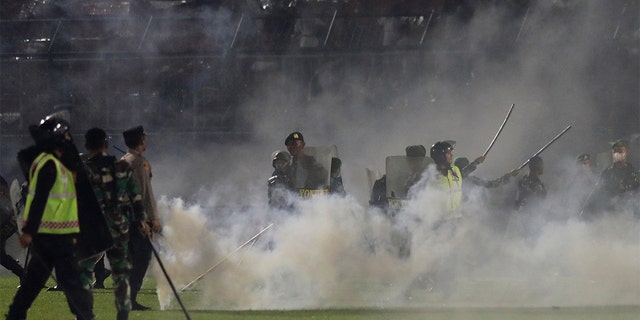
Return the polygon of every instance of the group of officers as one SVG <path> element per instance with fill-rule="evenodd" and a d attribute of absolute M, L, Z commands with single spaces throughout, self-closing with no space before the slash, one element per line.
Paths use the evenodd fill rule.
<path fill-rule="evenodd" d="M 392 217 L 399 212 L 402 202 L 413 196 L 417 190 L 429 186 L 440 191 L 438 203 L 435 208 L 443 214 L 439 221 L 456 221 L 472 208 L 465 208 L 465 204 L 473 205 L 471 198 L 474 190 L 500 187 L 518 175 L 523 167 L 511 170 L 495 180 L 484 180 L 471 174 L 485 160 L 485 156 L 478 157 L 471 162 L 465 157 L 454 158 L 453 152 L 455 141 L 448 140 L 435 142 L 430 149 L 428 158 L 426 148 L 422 145 L 412 145 L 405 148 L 406 156 L 398 158 L 407 164 L 401 183 L 389 181 L 397 176 L 389 177 L 389 171 L 373 184 L 369 203 L 371 207 L 380 208 L 386 214 Z M 637 195 L 640 188 L 640 173 L 628 160 L 629 144 L 627 140 L 621 139 L 611 143 L 612 164 L 602 172 L 599 178 L 592 170 L 590 154 L 583 153 L 576 158 L 576 169 L 566 189 L 577 191 L 568 197 L 577 202 L 575 208 L 566 208 L 575 211 L 578 216 L 587 220 L 593 219 L 605 212 L 615 210 L 616 205 L 626 205 L 627 201 Z M 309 161 L 303 161 L 305 143 L 301 132 L 293 132 L 284 140 L 288 151 L 277 150 L 272 155 L 272 164 L 274 171 L 268 181 L 268 198 L 270 206 L 277 208 L 292 208 L 290 194 L 297 194 L 304 197 L 303 191 L 305 187 L 293 181 L 299 176 L 300 167 L 310 168 Z M 527 161 L 529 171 L 517 181 L 518 191 L 512 210 L 516 216 L 525 217 L 522 228 L 527 229 L 527 217 L 532 216 L 541 208 L 547 195 L 547 190 L 541 178 L 544 171 L 544 161 L 537 153 Z M 329 182 L 315 187 L 323 190 L 329 194 L 345 194 L 340 173 L 341 160 L 334 156 L 331 162 L 331 172 Z M 435 171 L 428 171 L 429 164 L 434 164 Z M 631 207 L 638 217 L 638 205 Z M 387 160 L 387 172 L 389 167 L 390 156 Z M 418 181 L 427 185 L 417 186 Z M 430 176 L 422 178 L 428 172 Z"/>
<path fill-rule="evenodd" d="M 486 189 L 499 187 L 508 183 L 519 174 L 524 165 L 508 172 L 495 180 L 485 180 L 471 174 L 485 159 L 484 154 L 471 162 L 465 157 L 454 158 L 453 153 L 455 141 L 448 140 L 435 142 L 428 151 L 423 145 L 412 145 L 407 147 L 405 156 L 387 156 L 386 174 L 373 183 L 369 203 L 371 212 L 383 212 L 392 226 L 388 240 L 367 239 L 367 244 L 372 253 L 382 250 L 401 259 L 407 259 L 411 254 L 412 233 L 406 223 L 407 219 L 416 219 L 445 239 L 452 237 L 467 217 L 478 213 L 489 212 L 486 201 Z M 585 153 L 576 157 L 575 168 L 564 177 L 566 197 L 561 210 L 570 211 L 564 218 L 573 216 L 588 222 L 619 211 L 631 209 L 636 219 L 640 219 L 640 206 L 637 199 L 640 188 L 640 172 L 628 160 L 629 142 L 621 139 L 611 143 L 611 164 L 599 176 L 593 172 L 590 155 Z M 271 207 L 279 210 L 294 211 L 296 199 L 308 198 L 307 187 L 321 190 L 320 194 L 346 194 L 340 173 L 341 161 L 336 157 L 332 157 L 329 182 L 311 185 L 305 182 L 314 170 L 321 175 L 327 172 L 309 164 L 320 160 L 309 161 L 310 155 L 306 153 L 304 138 L 300 132 L 293 132 L 284 140 L 288 151 L 278 150 L 272 153 L 273 174 L 268 180 L 268 200 Z M 544 171 L 544 162 L 538 153 L 527 160 L 528 172 L 517 180 L 517 194 L 507 211 L 506 222 L 499 223 L 504 229 L 496 230 L 508 237 L 517 237 L 533 245 L 546 221 L 559 213 L 544 212 L 550 208 L 545 205 L 547 190 L 541 178 Z M 451 255 L 415 278 L 404 294 L 410 299 L 412 290 L 416 287 L 428 286 L 430 291 L 440 291 L 446 298 L 454 289 L 455 255 Z M 423 220 L 415 212 L 403 217 L 406 201 L 420 196 L 424 190 L 432 192 L 427 209 L 436 216 Z"/>
<path fill-rule="evenodd" d="M 24 185 L 26 195 L 21 201 L 24 205 L 23 223 L 18 227 L 15 216 L 7 225 L 19 232 L 19 244 L 28 250 L 24 269 L 12 258 L 6 260 L 4 249 L 6 239 L 3 235 L 3 265 L 7 262 L 13 272 L 21 278 L 20 285 L 6 315 L 7 320 L 26 319 L 28 310 L 51 276 L 56 282 L 58 289 L 63 291 L 71 311 L 77 319 L 94 319 L 93 306 L 94 269 L 107 255 L 110 265 L 118 320 L 128 319 L 130 310 L 146 310 L 151 309 L 137 302 L 137 297 L 152 256 L 152 235 L 162 231 L 151 184 L 151 168 L 143 153 L 147 148 L 146 134 L 142 126 L 136 126 L 121 133 L 129 150 L 120 159 L 107 154 L 109 137 L 103 129 L 93 128 L 85 133 L 86 154 L 79 154 L 69 131 L 69 125 L 62 114 L 53 114 L 40 121 L 40 124 L 30 126 L 29 130 L 35 144 L 18 152 L 18 159 L 26 179 Z M 107 275 L 103 271 L 102 275 L 95 275 L 100 283 Z"/>
<path fill-rule="evenodd" d="M 151 185 L 151 167 L 142 154 L 147 148 L 146 133 L 141 125 L 122 132 L 128 152 L 120 159 L 107 154 L 109 138 L 104 130 L 95 127 L 85 133 L 85 143 L 88 153 L 83 155 L 78 152 L 69 131 L 69 125 L 61 116 L 51 115 L 29 129 L 35 144 L 19 152 L 18 159 L 26 178 L 27 193 L 24 202 L 24 216 L 19 239 L 21 245 L 28 249 L 28 261 L 24 269 L 12 259 L 6 259 L 4 248 L 6 237 L 2 237 L 2 264 L 21 277 L 20 286 L 9 308 L 6 319 L 26 319 L 29 308 L 55 269 L 55 280 L 67 299 L 71 312 L 79 319 L 94 319 L 92 290 L 94 266 L 106 255 L 111 265 L 118 320 L 128 319 L 129 311 L 150 309 L 136 302 L 152 253 L 151 236 L 162 231 Z M 440 191 L 437 207 L 443 215 L 435 227 L 454 224 L 463 216 L 465 201 L 473 187 L 491 188 L 501 186 L 519 173 L 520 169 L 514 169 L 496 180 L 486 181 L 470 174 L 486 159 L 483 155 L 470 162 L 467 158 L 453 158 L 454 141 L 439 141 L 432 145 L 427 159 L 427 149 L 421 145 L 407 146 L 405 159 L 407 168 L 402 183 L 396 183 L 393 190 L 387 190 L 393 177 L 383 176 L 374 183 L 369 204 L 381 209 L 391 217 L 398 213 L 398 203 L 409 198 L 426 183 Z M 306 153 L 303 133 L 293 132 L 285 140 L 287 151 L 277 150 L 272 155 L 273 174 L 268 180 L 269 206 L 280 209 L 292 209 L 298 196 L 306 197 L 317 194 L 346 195 L 341 176 L 341 161 L 330 148 L 325 161 Z M 629 143 L 622 139 L 612 144 L 612 165 L 603 171 L 598 179 L 593 178 L 590 155 L 584 153 L 578 157 L 579 174 L 573 182 L 593 191 L 581 197 L 580 216 L 591 219 L 625 201 L 636 199 L 640 184 L 640 172 L 628 162 Z M 536 155 L 528 161 L 529 172 L 518 181 L 518 194 L 515 204 L 516 211 L 525 214 L 546 198 L 546 189 L 540 178 L 543 172 L 543 159 Z M 6 181 L 0 191 L 7 193 Z"/>

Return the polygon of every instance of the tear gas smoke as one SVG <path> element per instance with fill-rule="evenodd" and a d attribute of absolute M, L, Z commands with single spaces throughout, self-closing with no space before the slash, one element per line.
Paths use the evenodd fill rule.
<path fill-rule="evenodd" d="M 575 218 L 592 187 L 571 185 L 575 154 L 594 149 L 606 150 L 595 127 L 602 125 L 602 115 L 624 111 L 623 107 L 608 105 L 604 109 L 593 88 L 608 90 L 637 75 L 637 64 L 629 72 L 616 57 L 602 56 L 602 35 L 611 32 L 608 19 L 626 21 L 608 1 L 574 4 L 570 15 L 554 2 L 535 4 L 527 10 L 527 21 L 512 21 L 504 8 L 497 6 L 477 11 L 464 32 L 453 22 L 429 40 L 435 51 L 429 57 L 434 67 L 431 73 L 411 72 L 411 57 L 407 57 L 401 69 L 388 72 L 414 78 L 402 85 L 381 80 L 380 90 L 389 92 L 384 109 L 370 109 L 374 97 L 362 83 L 376 80 L 351 59 L 336 59 L 317 70 L 318 84 L 325 90 L 302 107 L 288 108 L 287 91 L 309 89 L 284 73 L 271 74 L 242 109 L 259 135 L 239 145 L 200 145 L 191 150 L 165 137 L 150 135 L 148 156 L 154 165 L 156 193 L 165 195 L 159 208 L 167 230 L 159 240 L 170 273 L 178 286 L 186 284 L 271 222 L 276 224 L 252 245 L 236 253 L 196 284 L 200 309 L 276 309 L 415 305 L 492 306 L 538 306 L 636 304 L 640 299 L 640 287 L 637 282 L 640 270 L 640 233 L 638 221 L 632 218 L 638 199 L 624 202 L 600 219 L 589 223 Z M 500 176 L 524 161 L 556 132 L 570 123 L 574 129 L 540 155 L 546 160 L 544 180 L 550 193 L 543 205 L 524 220 L 511 213 L 516 180 L 496 190 L 473 189 L 465 206 L 468 216 L 456 230 L 432 229 L 439 216 L 433 205 L 440 195 L 427 187 L 417 191 L 393 223 L 377 209 L 366 206 L 371 186 L 366 183 L 365 167 L 383 171 L 385 156 L 403 154 L 405 146 L 451 139 L 458 141 L 454 155 L 470 157 L 483 151 L 511 102 L 516 104 L 512 117 L 476 175 Z M 304 132 L 307 145 L 338 144 L 348 197 L 319 197 L 297 202 L 293 214 L 267 208 L 265 181 L 271 170 L 270 152 L 283 148 L 284 137 L 295 129 Z M 171 294 L 158 269 L 153 268 L 162 307 L 171 307 Z M 496 36 L 509 25 L 520 31 L 516 43 Z M 398 258 L 398 242 L 410 241 L 410 257 Z M 453 43 L 476 53 L 470 56 L 452 55 Z M 592 79 L 589 70 L 600 70 L 611 79 Z"/>
<path fill-rule="evenodd" d="M 438 211 L 432 205 L 441 195 L 427 188 L 410 201 L 395 225 L 379 212 L 361 207 L 354 198 L 320 197 L 298 202 L 295 213 L 273 211 L 262 205 L 240 212 L 231 212 L 219 221 L 207 221 L 206 213 L 213 208 L 188 207 L 180 200 L 162 199 L 161 212 L 167 228 L 161 244 L 172 279 L 177 285 L 186 284 L 273 220 L 276 226 L 257 240 L 255 244 L 240 251 L 206 275 L 193 289 L 199 290 L 197 309 L 295 309 L 302 308 L 423 306 L 427 304 L 462 306 L 564 306 L 635 304 L 640 296 L 640 289 L 632 279 L 637 279 L 639 267 L 640 228 L 628 208 L 621 208 L 608 219 L 590 223 L 574 219 L 553 221 L 554 210 L 568 210 L 562 206 L 550 208 L 532 234 L 525 234 L 522 228 L 510 226 L 504 232 L 487 223 L 487 218 L 476 212 L 453 232 L 445 228 L 434 229 Z M 170 307 L 171 293 L 158 268 L 154 268 L 154 276 L 158 281 L 158 294 L 163 307 Z M 394 235 L 409 235 L 412 255 L 405 259 L 398 258 Z M 437 290 L 446 282 L 458 285 L 445 300 Z M 466 204 L 471 208 L 483 208 L 482 202 Z M 260 197 L 248 197 L 248 201 L 258 203 Z"/>

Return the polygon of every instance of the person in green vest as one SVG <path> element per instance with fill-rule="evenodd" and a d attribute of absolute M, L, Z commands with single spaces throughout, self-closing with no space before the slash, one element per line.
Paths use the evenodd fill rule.
<path fill-rule="evenodd" d="M 63 290 L 72 313 L 79 319 L 93 319 L 93 295 L 81 282 L 77 256 L 77 246 L 80 229 L 74 172 L 63 164 L 64 153 L 76 148 L 67 148 L 67 144 L 72 144 L 67 122 L 60 119 L 50 118 L 38 125 L 29 128 L 40 152 L 29 168 L 29 190 L 26 201 L 22 233 L 19 239 L 22 247 L 30 247 L 31 257 L 27 266 L 27 272 L 9 308 L 6 320 L 26 319 L 28 310 L 45 284 L 54 268 L 59 287 Z"/>
<path fill-rule="evenodd" d="M 452 141 L 439 141 L 432 145 L 430 152 L 430 156 L 434 161 L 436 165 L 437 175 L 432 182 L 438 190 L 443 191 L 444 198 L 442 200 L 440 209 L 443 211 L 442 221 L 455 220 L 462 217 L 460 208 L 462 201 L 462 181 L 463 177 L 459 168 L 453 164 L 453 158 L 452 151 L 454 147 Z"/>

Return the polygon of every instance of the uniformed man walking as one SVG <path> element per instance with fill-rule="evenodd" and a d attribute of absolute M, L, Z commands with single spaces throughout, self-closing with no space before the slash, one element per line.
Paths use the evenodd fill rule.
<path fill-rule="evenodd" d="M 129 149 L 122 159 L 128 163 L 132 170 L 134 179 L 142 196 L 142 203 L 147 216 L 147 221 L 150 225 L 153 233 L 162 233 L 162 226 L 159 219 L 156 207 L 156 203 L 151 184 L 151 167 L 146 158 L 142 154 L 147 150 L 147 141 L 146 134 L 142 126 L 137 126 L 123 132 L 125 143 Z M 132 269 L 130 277 L 132 310 L 149 310 L 150 308 L 140 304 L 137 301 L 137 295 L 141 288 L 143 280 L 150 262 L 152 254 L 152 245 L 149 237 L 135 227 L 130 229 L 129 254 L 132 264 Z"/>
<path fill-rule="evenodd" d="M 30 247 L 32 256 L 27 267 L 27 273 L 8 310 L 7 319 L 26 319 L 28 310 L 50 276 L 51 271 L 55 268 L 58 284 L 64 292 L 70 308 L 78 319 L 93 319 L 93 298 L 91 292 L 81 284 L 77 255 L 77 242 L 80 231 L 80 225 L 78 217 L 78 207 L 73 173 L 63 164 L 64 152 L 76 149 L 65 147 L 72 142 L 66 122 L 54 118 L 45 120 L 40 126 L 32 126 L 30 130 L 38 148 L 42 151 L 33 162 L 29 171 L 29 191 L 25 207 L 23 232 L 20 236 L 20 242 L 23 247 Z"/>
<path fill-rule="evenodd" d="M 630 203 L 634 210 L 634 214 L 640 218 L 640 214 L 637 202 L 637 194 L 640 189 L 640 171 L 635 169 L 632 164 L 628 162 L 629 142 L 623 139 L 613 142 L 611 148 L 613 164 L 604 170 L 601 175 L 593 195 L 588 201 L 586 211 L 587 218 L 597 214 L 603 211 L 612 211 L 616 206 L 623 207 Z"/>
<path fill-rule="evenodd" d="M 118 311 L 117 320 L 123 320 L 128 319 L 128 314 L 132 307 L 130 297 L 129 275 L 131 270 L 131 264 L 128 256 L 129 234 L 129 228 L 140 228 L 143 234 L 148 234 L 149 230 L 146 221 L 146 217 L 142 204 L 142 198 L 138 190 L 137 185 L 133 179 L 131 169 L 128 163 L 113 156 L 107 155 L 108 141 L 106 132 L 99 128 L 92 128 L 85 133 L 85 146 L 89 152 L 84 162 L 88 175 L 100 204 L 115 244 L 106 253 L 110 263 L 114 285 L 115 303 Z M 96 259 L 87 259 L 80 264 L 83 271 L 83 281 L 85 285 L 90 285 Z"/>

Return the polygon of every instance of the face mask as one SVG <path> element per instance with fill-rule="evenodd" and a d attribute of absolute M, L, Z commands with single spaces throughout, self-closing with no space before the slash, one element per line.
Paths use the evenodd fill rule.
<path fill-rule="evenodd" d="M 618 152 L 614 152 L 616 153 L 613 153 L 613 162 L 622 162 L 626 160 L 626 154 Z"/>

